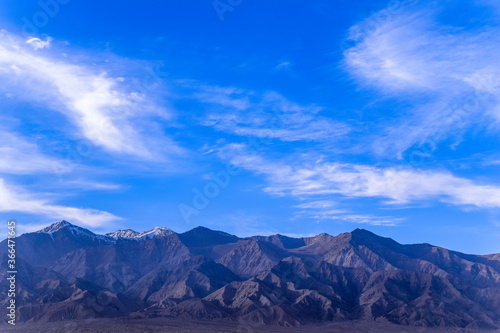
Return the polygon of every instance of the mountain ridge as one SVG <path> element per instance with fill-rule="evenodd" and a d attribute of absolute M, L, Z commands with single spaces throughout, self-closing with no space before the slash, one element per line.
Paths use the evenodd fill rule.
<path fill-rule="evenodd" d="M 497 254 L 482 256 L 466 254 L 427 244 L 402 244 L 361 228 L 334 236 L 324 233 L 316 236 L 296 238 L 280 235 L 240 237 L 201 226 L 179 234 L 161 226 L 141 233 L 129 229 L 101 235 L 62 220 L 36 232 L 21 235 L 16 239 L 18 259 L 23 268 L 19 274 L 19 321 L 37 322 L 92 318 L 148 318 L 159 316 L 171 318 L 256 320 L 263 325 L 297 326 L 317 322 L 352 320 L 385 321 L 403 325 L 435 327 L 500 328 L 500 262 Z M 0 246 L 0 261 L 7 261 L 4 240 Z M 0 294 L 0 305 L 4 306 L 7 299 L 4 292 Z M 1 265 L 0 274 L 6 275 L 5 265 Z"/>
<path fill-rule="evenodd" d="M 389 237 L 384 237 L 364 228 L 356 228 L 350 232 L 345 232 L 335 236 L 325 233 L 321 233 L 314 236 L 292 237 L 278 233 L 266 236 L 258 235 L 246 237 L 241 237 L 218 230 L 214 230 L 204 226 L 198 226 L 184 232 L 179 233 L 172 230 L 167 227 L 157 226 L 151 229 L 140 232 L 130 229 L 119 229 L 113 232 L 102 234 L 97 233 L 90 230 L 71 223 L 65 220 L 61 220 L 41 229 L 37 231 L 25 233 L 25 234 L 40 233 L 46 233 L 50 232 L 49 229 L 61 229 L 56 226 L 69 227 L 75 227 L 79 229 L 82 229 L 97 236 L 109 237 L 115 234 L 119 234 L 123 232 L 130 232 L 135 235 L 143 235 L 154 232 L 159 230 L 163 231 L 163 230 L 180 235 L 183 234 L 187 234 L 194 231 L 201 230 L 228 236 L 235 239 L 264 238 L 264 239 L 277 238 L 284 238 L 293 241 L 310 240 L 325 236 L 330 237 L 338 237 L 342 235 L 350 235 L 354 233 L 369 235 L 377 237 L 379 239 L 388 240 L 399 245 L 408 246 L 428 246 L 438 248 L 443 248 L 443 247 L 425 242 L 423 243 L 418 243 L 402 244 Z M 452 252 L 489 258 L 494 258 L 494 260 L 500 260 L 500 253 L 482 254 L 468 254 L 455 250 L 450 250 L 446 249 Z M 117 237 L 120 238 L 136 238 L 134 237 L 127 236 L 125 237 Z"/>

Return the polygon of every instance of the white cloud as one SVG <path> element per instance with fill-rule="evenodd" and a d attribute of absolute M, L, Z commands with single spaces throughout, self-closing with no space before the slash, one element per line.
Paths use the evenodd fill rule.
<path fill-rule="evenodd" d="M 487 127 L 493 122 L 500 122 L 500 64 L 497 59 L 497 54 L 500 47 L 500 26 L 490 26 L 466 29 L 456 27 L 439 25 L 437 17 L 440 11 L 435 8 L 424 9 L 413 7 L 409 9 L 403 8 L 397 12 L 391 12 L 383 19 L 377 14 L 358 25 L 351 28 L 351 38 L 359 43 L 344 52 L 346 67 L 363 85 L 376 88 L 390 96 L 397 96 L 410 102 L 414 106 L 409 115 L 399 112 L 401 119 L 394 124 L 389 125 L 381 136 L 370 145 L 371 149 L 380 155 L 398 155 L 416 143 L 432 140 L 437 142 L 451 136 L 458 135 L 472 126 L 478 124 Z"/>
<path fill-rule="evenodd" d="M 121 75 L 127 75 L 127 81 L 103 71 L 98 63 L 104 60 L 96 56 L 88 57 L 65 48 L 67 56 L 61 56 L 60 47 L 49 37 L 44 40 L 32 38 L 27 41 L 1 29 L 0 34 L 0 78 L 3 84 L 0 88 L 9 99 L 5 105 L 3 121 L 11 127 L 0 127 L 0 212 L 15 212 L 47 217 L 52 220 L 67 219 L 79 224 L 93 227 L 101 226 L 120 218 L 110 213 L 89 208 L 62 206 L 47 198 L 52 193 L 32 193 L 13 182 L 6 182 L 1 176 L 8 175 L 28 175 L 51 174 L 62 176 L 72 172 L 72 176 L 58 182 L 38 178 L 36 182 L 52 189 L 116 190 L 127 188 L 120 185 L 88 179 L 104 175 L 106 169 L 88 165 L 83 160 L 96 157 L 101 159 L 103 155 L 99 148 L 113 155 L 113 163 L 120 154 L 120 163 L 141 163 L 141 169 L 149 162 L 168 162 L 171 156 L 181 154 L 185 151 L 163 134 L 171 119 L 170 112 L 159 106 L 147 96 L 147 87 L 140 85 L 131 73 L 136 73 L 125 65 L 131 64 L 128 60 L 113 57 L 113 65 L 106 68 L 118 69 Z M 27 118 L 35 119 L 33 112 L 59 112 L 64 117 L 58 118 L 57 114 L 41 115 L 43 120 L 50 119 L 40 127 L 49 132 L 59 130 L 65 137 L 66 148 L 61 143 L 60 133 L 56 133 L 57 140 L 48 142 L 44 136 L 22 133 L 23 126 L 18 126 Z M 36 104 L 28 113 L 9 114 L 11 105 L 20 101 Z"/>
<path fill-rule="evenodd" d="M 54 220 L 60 220 L 64 219 L 72 221 L 81 225 L 92 227 L 99 227 L 120 219 L 120 218 L 108 212 L 92 209 L 79 208 L 56 205 L 47 200 L 38 199 L 39 194 L 30 193 L 20 187 L 7 184 L 4 179 L 0 178 L 0 212 L 15 212 L 31 214 L 39 216 L 45 216 Z"/>
<path fill-rule="evenodd" d="M 43 154 L 37 145 L 28 141 L 15 133 L 5 130 L 0 129 L 0 174 L 16 174 L 23 175 L 27 174 L 67 172 L 75 167 L 72 162 L 50 157 Z"/>
<path fill-rule="evenodd" d="M 332 200 L 310 200 L 295 206 L 298 210 L 296 216 L 301 217 L 305 217 L 318 220 L 329 220 L 342 221 L 351 223 L 376 225 L 393 226 L 397 225 L 405 219 L 388 216 L 380 216 L 361 214 L 355 214 L 349 210 L 337 208 L 338 204 Z"/>
<path fill-rule="evenodd" d="M 26 43 L 30 45 L 34 50 L 44 49 L 45 48 L 49 48 L 53 40 L 51 37 L 47 37 L 45 41 L 42 40 L 38 38 L 31 38 L 26 41 Z"/>
<path fill-rule="evenodd" d="M 162 158 L 161 154 L 179 154 L 183 150 L 161 133 L 155 124 L 146 120 L 149 115 L 161 115 L 165 120 L 170 117 L 168 112 L 150 101 L 146 96 L 123 84 L 116 78 L 109 76 L 106 72 L 98 70 L 95 65 L 75 64 L 65 58 L 38 53 L 23 44 L 20 39 L 3 30 L 0 34 L 0 75 L 8 86 L 15 87 L 23 92 L 17 98 L 43 103 L 50 108 L 60 112 L 76 125 L 82 137 L 87 139 L 94 144 L 105 149 L 109 152 L 123 154 L 150 160 Z M 41 48 L 40 41 L 32 38 L 28 44 L 36 48 Z M 149 139 L 156 134 L 154 141 Z"/>
<path fill-rule="evenodd" d="M 361 214 L 356 214 L 349 210 L 337 208 L 338 203 L 332 200 L 316 200 L 312 199 L 293 207 L 297 209 L 296 217 L 304 217 L 317 220 L 329 220 L 342 221 L 351 223 L 375 225 L 394 226 L 402 222 L 404 219 L 387 216 L 380 216 Z"/>
<path fill-rule="evenodd" d="M 123 185 L 103 182 L 99 182 L 86 179 L 72 179 L 74 180 L 64 182 L 64 185 L 69 188 L 73 188 L 87 190 L 93 190 L 112 191 L 121 190 L 129 187 Z"/>
<path fill-rule="evenodd" d="M 321 196 L 339 195 L 345 197 L 369 197 L 385 199 L 385 204 L 403 204 L 436 201 L 461 206 L 473 206 L 483 208 L 500 207 L 500 186 L 480 184 L 468 179 L 457 177 L 448 172 L 436 171 L 423 171 L 400 168 L 377 168 L 372 166 L 341 163 L 329 163 L 320 159 L 314 160 L 294 156 L 285 161 L 279 162 L 269 161 L 255 154 L 248 154 L 245 146 L 233 144 L 225 147 L 218 154 L 236 166 L 265 176 L 269 185 L 264 191 L 278 195 L 288 195 L 299 198 L 305 198 L 313 196 Z"/>
<path fill-rule="evenodd" d="M 232 87 L 228 87 L 208 86 L 204 85 L 199 87 L 199 91 L 193 94 L 193 96 L 204 103 L 217 105 L 231 109 L 237 110 L 239 111 L 246 110 L 251 107 L 251 105 L 248 94 L 246 94 L 244 90 Z"/>
<path fill-rule="evenodd" d="M 293 67 L 293 63 L 288 61 L 282 61 L 274 68 L 277 70 L 287 70 Z"/>
<path fill-rule="evenodd" d="M 307 216 L 310 218 L 320 220 L 331 220 L 359 224 L 365 224 L 377 226 L 395 226 L 399 224 L 405 220 L 400 218 L 370 215 L 347 213 L 347 212 L 339 214 L 338 212 L 327 211 L 323 211 L 319 210 L 321 211 L 308 212 Z"/>
<path fill-rule="evenodd" d="M 78 147 L 62 158 L 55 157 L 45 154 L 41 151 L 40 146 L 36 144 L 36 136 L 31 137 L 32 142 L 27 141 L 27 139 L 12 131 L 0 128 L 0 177 L 3 175 L 45 175 L 50 174 L 56 176 L 49 181 L 50 186 L 57 186 L 72 189 L 76 188 L 86 190 L 118 190 L 126 188 L 121 185 L 90 180 L 89 176 L 94 176 L 98 173 L 97 168 L 83 165 L 78 160 Z M 72 173 L 72 177 L 62 177 Z M 57 176 L 58 182 L 54 182 Z"/>
<path fill-rule="evenodd" d="M 210 113 L 203 119 L 202 124 L 206 126 L 211 126 L 220 131 L 243 136 L 271 139 L 276 139 L 287 142 L 302 141 L 321 141 L 330 140 L 347 134 L 350 130 L 349 126 L 344 123 L 320 116 L 322 109 L 314 105 L 302 106 L 288 100 L 284 97 L 274 92 L 266 93 L 262 95 L 234 88 L 202 87 L 203 91 L 194 95 L 202 102 L 215 105 Z"/>
<path fill-rule="evenodd" d="M 335 210 L 331 209 L 335 206 L 335 203 L 331 201 L 327 200 L 316 200 L 314 201 L 309 201 L 295 206 L 296 208 L 303 209 L 327 209 L 333 212 L 338 213 L 345 213 L 345 211 L 343 210 Z"/>
<path fill-rule="evenodd" d="M 500 67 L 492 60 L 496 59 L 494 52 L 499 49 L 500 39 L 498 35 L 498 28 L 487 28 L 480 31 L 471 31 L 440 27 L 433 19 L 434 13 L 423 10 L 414 13 L 405 12 L 382 24 L 362 37 L 351 37 L 362 40 L 354 47 L 345 51 L 347 65 L 366 82 L 382 88 L 397 91 L 405 91 L 409 89 L 418 89 L 424 92 L 428 90 L 449 90 L 449 84 L 456 86 L 468 87 L 487 92 L 497 89 L 500 82 L 495 76 L 500 71 Z M 358 30 L 353 26 L 352 31 Z"/>

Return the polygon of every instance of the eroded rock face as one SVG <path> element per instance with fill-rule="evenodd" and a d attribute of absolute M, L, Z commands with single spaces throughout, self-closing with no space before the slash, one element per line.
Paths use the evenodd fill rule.
<path fill-rule="evenodd" d="M 18 269 L 17 300 L 20 322 L 46 322 L 77 319 L 127 317 L 142 318 L 158 317 L 200 319 L 230 319 L 264 325 L 297 326 L 310 323 L 357 319 L 417 326 L 440 327 L 496 328 L 500 327 L 500 255 L 476 256 L 451 251 L 427 244 L 405 245 L 360 229 L 334 237 L 323 233 L 315 237 L 295 239 L 279 235 L 242 238 L 200 227 L 179 235 L 166 228 L 157 228 L 141 233 L 126 229 L 106 235 L 98 235 L 62 220 L 38 232 L 23 235 L 17 238 Z M 5 240 L 0 246 L 1 287 L 0 306 L 7 304 Z"/>

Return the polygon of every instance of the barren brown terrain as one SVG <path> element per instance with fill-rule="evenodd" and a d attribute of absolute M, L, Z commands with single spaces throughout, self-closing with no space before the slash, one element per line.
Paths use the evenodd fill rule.
<path fill-rule="evenodd" d="M 335 323 L 312 325 L 306 325 L 299 327 L 262 326 L 249 323 L 241 323 L 226 321 L 199 321 L 173 320 L 161 318 L 151 319 L 94 319 L 65 322 L 26 324 L 20 324 L 15 326 L 5 325 L 0 326 L 0 332 L 39 333 L 43 332 L 52 333 L 159 333 L 256 333 L 262 332 L 271 333 L 297 332 L 320 333 L 425 333 L 500 333 L 500 330 L 480 330 L 457 328 L 428 328 L 396 325 L 388 323 L 381 323 L 365 321 L 351 321 Z"/>
<path fill-rule="evenodd" d="M 480 256 L 461 253 L 426 244 L 405 245 L 361 229 L 335 236 L 324 234 L 306 238 L 292 238 L 280 235 L 241 238 L 222 232 L 199 227 L 185 233 L 177 234 L 165 228 L 156 228 L 143 235 L 126 230 L 106 235 L 100 235 L 62 220 L 37 232 L 22 235 L 17 240 L 16 327 L 1 326 L 0 331 L 35 332 L 332 332 L 472 332 L 476 330 L 498 330 L 500 326 L 500 264 L 496 255 Z M 7 257 L 5 252 L 0 258 L 0 286 L 0 306 L 6 308 L 8 300 Z M 0 252 L 8 247 L 0 242 Z"/>

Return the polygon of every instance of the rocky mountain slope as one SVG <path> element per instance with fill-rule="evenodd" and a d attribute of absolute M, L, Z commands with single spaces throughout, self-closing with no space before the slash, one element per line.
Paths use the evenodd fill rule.
<path fill-rule="evenodd" d="M 18 294 L 16 299 L 19 311 L 18 320 L 28 322 L 46 322 L 77 319 L 126 317 L 133 318 L 155 317 L 201 319 L 227 319 L 265 325 L 298 326 L 307 323 L 352 320 L 362 320 L 431 327 L 500 328 L 500 255 L 478 256 L 465 254 L 426 244 L 403 245 L 360 228 L 334 237 L 326 234 L 308 238 L 292 238 L 280 235 L 243 238 L 201 227 L 179 234 L 165 228 L 158 228 L 141 233 L 126 229 L 105 235 L 98 235 L 62 220 L 38 232 L 23 235 L 17 238 Z M 6 245 L 4 240 L 0 245 L 0 305 L 5 307 L 7 299 Z"/>

